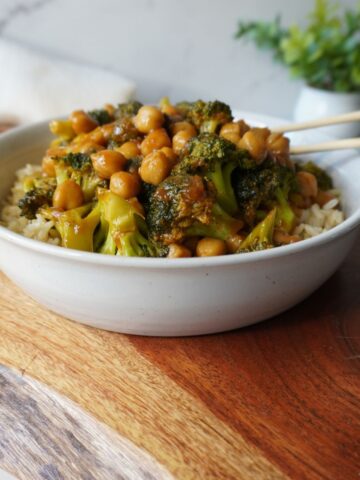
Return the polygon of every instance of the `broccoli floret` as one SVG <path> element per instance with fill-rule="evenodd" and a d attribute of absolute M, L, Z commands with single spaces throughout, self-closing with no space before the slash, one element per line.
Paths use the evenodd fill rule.
<path fill-rule="evenodd" d="M 190 140 L 183 157 L 173 170 L 173 174 L 197 174 L 205 177 L 213 183 L 216 189 L 218 202 L 225 211 L 232 215 L 238 210 L 237 200 L 232 185 L 232 175 L 235 168 L 250 168 L 255 166 L 254 160 L 250 159 L 247 153 L 239 149 L 231 142 L 215 134 L 207 133 L 203 133 L 198 136 Z"/>
<path fill-rule="evenodd" d="M 277 207 L 276 226 L 287 232 L 290 232 L 294 226 L 296 218 L 295 214 L 289 203 L 289 194 L 298 190 L 298 186 L 295 172 L 290 168 L 274 164 L 274 171 L 278 178 L 278 185 L 274 192 L 275 200 L 274 202 L 269 201 L 270 207 Z"/>
<path fill-rule="evenodd" d="M 99 206 L 101 214 L 101 219 L 100 229 L 105 240 L 99 250 L 102 253 L 111 255 L 153 257 L 160 256 L 158 248 L 152 241 L 147 238 L 147 228 L 146 224 L 131 205 L 124 199 L 107 190 L 99 191 Z"/>
<path fill-rule="evenodd" d="M 41 207 L 51 205 L 54 190 L 46 190 L 42 188 L 34 188 L 26 192 L 24 196 L 19 200 L 18 205 L 21 211 L 20 215 L 25 217 L 30 220 L 36 218 L 36 214 Z"/>
<path fill-rule="evenodd" d="M 36 214 L 39 209 L 44 206 L 48 206 L 52 204 L 52 199 L 56 186 L 56 181 L 54 178 L 41 176 L 41 173 L 36 172 L 35 174 L 26 177 L 23 182 L 24 196 L 19 200 L 18 205 L 21 211 L 20 215 L 30 219 L 36 218 Z"/>
<path fill-rule="evenodd" d="M 122 234 L 117 237 L 118 255 L 144 257 L 163 257 L 167 255 L 168 249 L 166 246 L 151 241 L 148 237 L 148 229 L 145 220 L 137 214 L 134 214 L 134 221 L 136 226 L 136 230 Z"/>
<path fill-rule="evenodd" d="M 148 237 L 148 231 L 146 223 L 141 216 L 136 213 L 133 214 L 134 224 L 134 230 L 120 235 L 116 236 L 116 244 L 118 248 L 117 255 L 126 256 L 149 257 L 156 257 L 161 256 L 156 245 Z"/>
<path fill-rule="evenodd" d="M 90 117 L 96 122 L 99 124 L 97 125 L 103 125 L 109 123 L 113 121 L 113 118 L 107 110 L 103 109 L 97 109 L 87 112 Z"/>
<path fill-rule="evenodd" d="M 277 206 L 277 215 L 276 226 L 289 233 L 293 228 L 295 223 L 296 217 L 294 212 L 289 203 L 288 198 L 288 192 L 287 188 L 279 188 L 275 192 L 276 201 L 275 205 Z"/>
<path fill-rule="evenodd" d="M 146 218 L 151 238 L 166 245 L 184 240 L 186 237 L 200 235 L 224 239 L 237 232 L 241 226 L 241 222 L 227 214 L 216 201 L 212 185 L 200 176 L 183 174 L 171 176 L 164 180 L 150 197 L 149 208 Z"/>
<path fill-rule="evenodd" d="M 199 100 L 194 102 L 181 102 L 175 105 L 176 107 L 185 118 L 192 123 L 202 132 L 216 133 L 223 124 L 233 121 L 233 118 L 230 107 L 226 104 L 217 100 L 208 102 Z"/>
<path fill-rule="evenodd" d="M 88 154 L 80 153 L 70 153 L 65 156 L 57 159 L 55 167 L 57 184 L 61 184 L 66 180 L 71 179 L 78 183 L 82 189 L 84 195 L 85 203 L 94 200 L 97 187 L 101 187 L 106 188 L 108 185 L 108 181 L 100 178 L 93 169 L 90 156 Z"/>
<path fill-rule="evenodd" d="M 91 165 L 91 159 L 89 155 L 85 153 L 81 153 L 79 152 L 75 153 L 71 152 L 60 158 L 65 163 L 69 165 L 74 169 L 80 170 L 89 165 Z"/>
<path fill-rule="evenodd" d="M 44 217 L 50 219 L 54 220 L 56 229 L 61 237 L 61 245 L 64 247 L 78 250 L 91 252 L 95 251 L 94 244 L 94 233 L 100 221 L 100 209 L 97 203 L 94 204 L 90 203 L 77 208 L 68 210 L 64 212 L 48 209 L 43 209 L 41 212 Z"/>
<path fill-rule="evenodd" d="M 149 206 L 146 218 L 150 233 L 151 238 L 169 244 L 182 239 L 185 234 L 185 230 L 191 226 L 194 222 L 199 221 L 205 223 L 209 222 L 212 206 L 214 201 L 210 191 L 208 191 L 207 186 L 201 177 L 194 175 L 177 175 L 166 178 L 151 195 L 149 199 Z"/>
<path fill-rule="evenodd" d="M 318 186 L 321 190 L 325 191 L 329 190 L 333 188 L 333 182 L 330 176 L 321 168 L 313 162 L 309 161 L 309 162 L 302 164 L 303 163 L 296 164 L 297 171 L 305 171 L 314 175 L 317 180 Z"/>
<path fill-rule="evenodd" d="M 143 104 L 135 100 L 124 103 L 120 103 L 116 109 L 114 115 L 116 119 L 120 119 L 126 117 L 131 117 L 136 115 L 138 111 L 143 105 Z"/>
<path fill-rule="evenodd" d="M 141 190 L 138 198 L 140 202 L 144 208 L 146 215 L 148 212 L 150 207 L 151 199 L 152 195 L 156 192 L 157 186 L 144 182 L 142 182 L 141 186 Z"/>
<path fill-rule="evenodd" d="M 214 203 L 211 213 L 210 223 L 206 224 L 199 222 L 195 222 L 187 229 L 186 236 L 202 236 L 215 238 L 223 240 L 228 240 L 242 227 L 243 223 L 237 219 L 229 215 L 218 203 Z"/>
<path fill-rule="evenodd" d="M 252 225 L 255 221 L 258 210 L 263 201 L 273 194 L 278 185 L 278 179 L 271 169 L 266 168 L 262 169 L 257 168 L 257 169 L 249 171 L 244 171 L 240 169 L 236 169 L 233 176 L 233 184 L 241 215 L 248 224 Z"/>
<path fill-rule="evenodd" d="M 233 160 L 237 153 L 237 148 L 233 143 L 215 134 L 209 133 L 203 133 L 191 139 L 188 143 L 180 163 L 176 165 L 174 171 L 180 173 L 196 174 L 200 172 L 206 172 L 213 169 L 216 162 L 224 163 Z"/>
<path fill-rule="evenodd" d="M 183 101 L 176 103 L 176 109 L 185 117 L 192 107 L 192 105 L 196 102 Z"/>
<path fill-rule="evenodd" d="M 126 256 L 147 257 L 152 257 L 156 256 L 156 251 L 152 244 L 141 234 L 137 230 L 136 232 L 132 232 L 121 235 L 117 243 L 118 249 L 118 255 Z"/>
<path fill-rule="evenodd" d="M 233 184 L 241 215 L 248 224 L 252 226 L 257 216 L 258 209 L 264 207 L 267 210 L 277 206 L 277 225 L 288 232 L 292 229 L 295 219 L 295 215 L 288 201 L 289 193 L 297 190 L 297 184 L 295 172 L 289 168 L 268 160 L 254 170 L 248 171 L 237 169 L 233 177 Z"/>
<path fill-rule="evenodd" d="M 56 187 L 56 182 L 55 178 L 51 177 L 43 176 L 42 171 L 37 171 L 32 174 L 25 177 L 22 182 L 23 189 L 25 193 L 33 189 L 40 189 L 53 192 Z"/>
<path fill-rule="evenodd" d="M 100 178 L 93 169 L 89 169 L 84 172 L 74 172 L 72 178 L 80 185 L 84 195 L 85 202 L 91 201 L 95 199 L 97 188 L 108 188 L 109 181 L 105 179 Z"/>
<path fill-rule="evenodd" d="M 275 207 L 261 222 L 257 224 L 249 234 L 241 243 L 240 247 L 239 252 L 245 252 L 261 250 L 273 247 L 273 234 L 276 221 L 277 211 Z"/>

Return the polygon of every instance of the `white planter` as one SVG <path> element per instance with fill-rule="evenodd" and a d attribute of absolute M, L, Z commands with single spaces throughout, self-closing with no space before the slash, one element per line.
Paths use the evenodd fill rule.
<path fill-rule="evenodd" d="M 346 113 L 360 109 L 360 93 L 339 93 L 313 88 L 305 85 L 302 89 L 295 108 L 294 115 L 294 120 L 298 122 L 330 116 L 339 114 Z M 360 135 L 360 122 L 349 124 L 343 124 L 329 127 L 325 127 L 321 130 L 334 137 L 345 138 L 355 137 Z"/>

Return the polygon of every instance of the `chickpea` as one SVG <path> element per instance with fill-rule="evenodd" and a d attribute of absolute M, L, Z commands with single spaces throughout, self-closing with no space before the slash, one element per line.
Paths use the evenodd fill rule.
<path fill-rule="evenodd" d="M 122 145 L 120 147 L 116 148 L 116 151 L 120 152 L 126 159 L 130 159 L 139 156 L 141 152 L 140 151 L 139 147 L 135 142 L 129 141 L 127 142 L 126 142 Z"/>
<path fill-rule="evenodd" d="M 267 139 L 267 147 L 270 152 L 276 161 L 281 165 L 286 166 L 287 164 L 287 160 L 289 157 L 289 139 L 285 137 L 279 133 L 271 133 Z"/>
<path fill-rule="evenodd" d="M 138 195 L 140 191 L 140 184 L 138 176 L 128 172 L 120 171 L 113 174 L 110 179 L 110 188 L 111 192 L 125 199 L 129 199 Z"/>
<path fill-rule="evenodd" d="M 188 248 L 184 246 L 179 244 L 174 243 L 169 245 L 169 249 L 167 257 L 170 258 L 185 258 L 190 257 L 192 256 L 191 252 Z"/>
<path fill-rule="evenodd" d="M 77 145 L 73 148 L 72 147 L 72 152 L 76 153 L 77 152 L 90 154 L 98 151 L 103 150 L 103 146 L 88 140 L 84 140 L 84 142 L 82 142 Z"/>
<path fill-rule="evenodd" d="M 145 217 L 145 211 L 143 206 L 139 201 L 137 197 L 133 197 L 128 199 L 128 203 L 133 207 L 140 216 Z M 140 182 L 139 183 L 140 185 Z"/>
<path fill-rule="evenodd" d="M 299 236 L 297 235 L 291 235 L 279 229 L 275 229 L 274 231 L 273 238 L 275 243 L 279 245 L 284 245 L 293 243 L 297 242 L 301 240 Z"/>
<path fill-rule="evenodd" d="M 65 140 L 72 140 L 75 136 L 75 132 L 72 126 L 72 124 L 70 120 L 54 120 L 50 122 L 49 127 L 50 131 L 55 135 L 60 137 Z"/>
<path fill-rule="evenodd" d="M 226 243 L 222 240 L 208 237 L 203 237 L 198 243 L 196 249 L 196 256 L 201 257 L 214 256 L 223 255 L 227 253 Z"/>
<path fill-rule="evenodd" d="M 192 136 L 196 136 L 197 132 L 197 131 L 194 125 L 189 122 L 185 121 L 175 122 L 171 127 L 171 131 L 172 135 L 174 135 L 181 131 L 185 131 L 191 133 Z"/>
<path fill-rule="evenodd" d="M 239 126 L 240 132 L 240 137 L 242 137 L 245 133 L 251 129 L 251 127 L 243 120 L 239 120 L 236 122 Z"/>
<path fill-rule="evenodd" d="M 113 128 L 111 134 L 111 138 L 112 140 L 121 144 L 126 140 L 130 140 L 135 141 L 140 138 L 140 134 L 134 125 L 132 119 L 124 117 L 122 120 L 113 124 Z"/>
<path fill-rule="evenodd" d="M 276 152 L 279 151 L 283 153 L 288 153 L 289 151 L 289 139 L 286 137 L 281 133 L 280 133 L 274 132 L 276 133 L 271 133 L 267 138 L 267 146 L 272 150 Z"/>
<path fill-rule="evenodd" d="M 161 107 L 161 111 L 165 114 L 169 116 L 175 116 L 179 114 L 179 112 L 177 108 L 175 106 L 171 105 L 164 105 L 162 106 Z"/>
<path fill-rule="evenodd" d="M 253 159 L 259 164 L 262 163 L 266 156 L 267 151 L 266 144 L 266 140 L 264 137 L 263 133 L 258 130 L 262 129 L 252 129 L 245 133 L 244 135 L 237 144 L 238 148 L 244 149 L 248 151 Z"/>
<path fill-rule="evenodd" d="M 72 127 L 76 134 L 87 133 L 95 129 L 98 125 L 85 111 L 81 110 L 76 110 L 70 115 L 70 119 Z"/>
<path fill-rule="evenodd" d="M 107 138 L 105 138 L 105 136 L 103 132 L 102 127 L 98 127 L 96 128 L 86 135 L 87 139 L 92 142 L 104 146 L 107 144 Z"/>
<path fill-rule="evenodd" d="M 326 191 L 320 190 L 318 190 L 318 193 L 315 199 L 316 203 L 321 207 L 322 207 L 331 200 L 332 200 L 337 197 L 332 194 Z"/>
<path fill-rule="evenodd" d="M 172 141 L 173 151 L 178 155 L 180 154 L 182 150 L 190 139 L 195 136 L 190 133 L 190 132 L 185 130 L 181 130 L 173 136 Z"/>
<path fill-rule="evenodd" d="M 88 140 L 90 134 L 80 133 L 82 134 L 79 134 L 72 140 L 71 145 L 78 145 Z"/>
<path fill-rule="evenodd" d="M 228 251 L 233 254 L 238 252 L 241 244 L 245 237 L 244 235 L 236 234 L 235 234 L 226 240 L 226 246 Z"/>
<path fill-rule="evenodd" d="M 174 165 L 175 165 L 178 159 L 177 155 L 175 153 L 172 148 L 168 147 L 163 147 L 159 150 L 164 153 L 171 162 L 173 166 Z"/>
<path fill-rule="evenodd" d="M 298 181 L 299 187 L 300 192 L 303 197 L 316 197 L 318 193 L 318 186 L 316 177 L 312 174 L 308 172 L 303 171 L 299 171 L 296 175 Z"/>
<path fill-rule="evenodd" d="M 65 147 L 50 147 L 46 152 L 46 156 L 53 157 L 61 157 L 66 155 L 68 149 Z"/>
<path fill-rule="evenodd" d="M 114 122 L 106 124 L 105 124 L 99 127 L 101 131 L 106 142 L 108 142 L 114 131 L 115 126 Z"/>
<path fill-rule="evenodd" d="M 230 122 L 223 125 L 220 131 L 220 136 L 236 144 L 238 143 L 241 137 L 240 130 L 240 126 L 239 124 L 234 122 Z"/>
<path fill-rule="evenodd" d="M 124 155 L 114 150 L 102 150 L 92 154 L 91 157 L 93 167 L 97 174 L 102 178 L 108 179 L 115 173 L 124 169 L 127 160 Z"/>
<path fill-rule="evenodd" d="M 147 105 L 149 106 L 142 106 L 135 117 L 134 120 L 135 127 L 142 133 L 148 133 L 152 130 L 158 129 L 163 125 L 164 121 L 164 116 L 162 112 L 157 108 L 153 106 Z"/>
<path fill-rule="evenodd" d="M 266 127 L 254 127 L 250 129 L 255 135 L 262 139 L 267 140 L 271 133 L 271 131 Z"/>
<path fill-rule="evenodd" d="M 139 169 L 139 173 L 141 178 L 144 182 L 149 183 L 154 185 L 158 185 L 168 176 L 170 172 L 172 167 L 171 162 L 168 158 L 163 152 L 159 151 L 154 151 L 145 157 Z"/>
<path fill-rule="evenodd" d="M 160 149 L 163 147 L 171 147 L 171 141 L 165 129 L 162 128 L 154 130 L 148 134 L 142 142 L 140 146 L 141 153 L 145 156 L 151 153 L 152 151 Z"/>
<path fill-rule="evenodd" d="M 57 186 L 54 193 L 53 198 L 53 206 L 58 209 L 67 210 L 79 207 L 84 203 L 84 196 L 81 188 L 75 181 L 71 180 L 66 180 Z"/>

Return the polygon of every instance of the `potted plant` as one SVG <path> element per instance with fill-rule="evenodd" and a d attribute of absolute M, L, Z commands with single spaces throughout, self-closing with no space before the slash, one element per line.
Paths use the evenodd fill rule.
<path fill-rule="evenodd" d="M 300 121 L 360 109 L 360 3 L 356 10 L 347 10 L 341 13 L 338 5 L 334 5 L 328 0 L 316 0 L 314 10 L 310 13 L 307 25 L 303 29 L 298 24 L 285 29 L 281 24 L 280 16 L 269 22 L 239 22 L 236 38 L 250 38 L 259 48 L 272 50 L 275 59 L 288 67 L 292 76 L 303 79 L 305 83 L 295 108 L 294 119 Z M 335 136 L 351 136 L 360 133 L 358 124 L 329 127 Z"/>

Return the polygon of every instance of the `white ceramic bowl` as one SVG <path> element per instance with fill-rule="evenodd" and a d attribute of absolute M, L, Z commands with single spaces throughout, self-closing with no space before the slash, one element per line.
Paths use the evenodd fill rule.
<path fill-rule="evenodd" d="M 343 203 L 347 216 L 346 221 L 332 230 L 312 239 L 286 246 L 259 252 L 207 258 L 173 259 L 131 258 L 114 257 L 65 249 L 29 239 L 0 226 L 0 267 L 4 273 L 33 298 L 51 310 L 71 319 L 96 327 L 120 332 L 145 335 L 177 336 L 203 334 L 234 329 L 269 318 L 295 305 L 314 291 L 339 267 L 356 239 L 360 218 L 360 158 L 357 152 L 342 152 L 315 157 L 323 165 L 328 166 L 337 184 L 343 190 Z M 14 172 L 26 163 L 39 161 L 50 140 L 47 122 L 16 129 L 0 136 L 0 198 L 4 198 L 14 182 Z M 280 120 L 245 113 L 238 115 L 255 124 L 276 125 Z M 293 137 L 294 142 L 301 143 L 320 140 L 315 134 L 303 133 Z"/>

